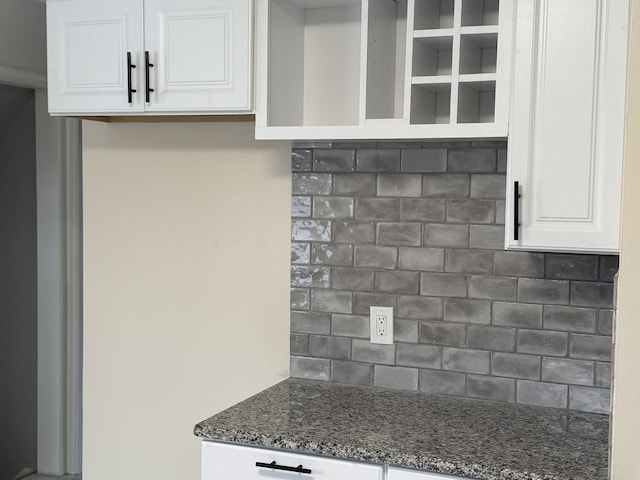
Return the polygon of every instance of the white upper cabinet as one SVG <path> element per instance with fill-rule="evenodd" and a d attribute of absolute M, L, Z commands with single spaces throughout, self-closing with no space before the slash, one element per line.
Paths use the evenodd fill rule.
<path fill-rule="evenodd" d="M 256 133 L 257 138 L 310 139 L 468 138 L 506 137 L 508 129 L 510 66 L 514 18 L 514 0 L 266 0 L 257 4 L 256 19 L 257 50 Z"/>
<path fill-rule="evenodd" d="M 252 112 L 252 0 L 47 0 L 47 17 L 49 109 L 52 114 L 71 115 L 113 115 L 151 113 L 158 114 L 190 114 Z"/>
<path fill-rule="evenodd" d="M 506 229 L 506 246 L 512 249 L 584 252 L 618 252 L 619 245 L 620 209 L 626 75 L 628 0 L 518 0 L 517 31 L 508 154 Z"/>

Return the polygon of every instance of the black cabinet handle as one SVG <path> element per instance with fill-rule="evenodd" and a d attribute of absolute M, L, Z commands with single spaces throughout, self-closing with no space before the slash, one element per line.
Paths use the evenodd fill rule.
<path fill-rule="evenodd" d="M 311 474 L 311 470 L 305 468 L 301 465 L 294 467 L 282 465 L 277 465 L 275 460 L 270 463 L 256 462 L 256 467 L 269 468 L 274 470 L 278 470 L 287 471 L 306 474 Z"/>
<path fill-rule="evenodd" d="M 138 90 L 132 88 L 132 69 L 136 69 L 136 65 L 132 64 L 132 56 L 131 52 L 127 52 L 127 70 L 128 92 L 128 103 L 132 105 L 133 101 L 132 94 Z"/>
<path fill-rule="evenodd" d="M 150 55 L 148 51 L 145 51 L 145 82 L 146 86 L 145 99 L 146 103 L 150 103 L 150 92 L 154 92 L 154 89 L 150 88 L 150 68 L 155 66 L 150 61 Z"/>
<path fill-rule="evenodd" d="M 519 229 L 520 225 L 519 210 L 520 190 L 519 192 L 519 182 L 515 180 L 514 185 L 514 239 L 515 241 L 519 240 Z"/>

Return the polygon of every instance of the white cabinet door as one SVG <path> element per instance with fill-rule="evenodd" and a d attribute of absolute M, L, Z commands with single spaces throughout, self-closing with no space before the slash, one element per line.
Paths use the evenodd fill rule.
<path fill-rule="evenodd" d="M 619 247 L 620 205 L 626 70 L 628 0 L 519 0 L 517 14 L 514 83 L 512 89 L 512 113 L 509 138 L 506 226 L 506 246 L 513 249 L 588 252 L 617 252 Z"/>
<path fill-rule="evenodd" d="M 297 479 L 314 480 L 383 480 L 383 466 L 299 454 L 289 453 L 281 451 L 204 441 L 202 445 L 202 473 L 201 480 L 227 480 L 231 479 L 246 480 L 259 480 L 267 478 L 273 480 L 293 480 Z M 285 470 L 289 468 L 294 470 Z"/>
<path fill-rule="evenodd" d="M 252 0 L 83 0 L 49 0 L 47 4 L 49 109 L 52 114 L 79 115 L 107 115 L 151 113 L 156 114 L 196 114 L 252 111 Z"/>
<path fill-rule="evenodd" d="M 145 110 L 162 112 L 179 111 L 250 111 L 252 107 L 251 100 L 251 62 L 252 28 L 251 1 L 244 0 L 145 0 L 145 48 L 150 54 L 152 66 L 150 75 L 152 92 Z"/>
<path fill-rule="evenodd" d="M 47 7 L 48 91 L 50 113 L 84 114 L 89 113 L 128 113 L 141 112 L 144 108 L 139 96 L 142 89 L 137 72 L 142 70 L 139 55 L 143 42 L 142 19 L 142 0 L 48 0 Z M 129 81 L 128 54 L 131 54 L 131 63 L 137 67 L 131 69 L 131 89 L 137 90 L 129 101 Z"/>
<path fill-rule="evenodd" d="M 388 471 L 387 480 L 465 480 L 461 477 L 418 471 L 393 467 L 389 467 Z"/>

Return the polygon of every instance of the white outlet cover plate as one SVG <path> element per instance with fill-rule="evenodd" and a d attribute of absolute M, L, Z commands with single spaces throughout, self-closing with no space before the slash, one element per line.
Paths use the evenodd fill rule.
<path fill-rule="evenodd" d="M 393 307 L 388 307 L 370 306 L 370 342 L 376 344 L 393 344 L 394 331 L 393 326 Z M 386 334 L 378 334 L 378 317 L 384 317 L 386 323 L 384 329 Z"/>

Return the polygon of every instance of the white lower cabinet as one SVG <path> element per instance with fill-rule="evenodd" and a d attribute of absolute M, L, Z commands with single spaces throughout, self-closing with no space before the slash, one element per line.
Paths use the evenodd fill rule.
<path fill-rule="evenodd" d="M 267 479 L 274 480 L 384 480 L 384 466 L 291 453 L 282 451 L 249 447 L 205 441 L 202 445 L 202 480 L 263 480 Z"/>
<path fill-rule="evenodd" d="M 386 480 L 463 480 L 461 477 L 413 470 L 394 467 L 389 467 Z"/>

